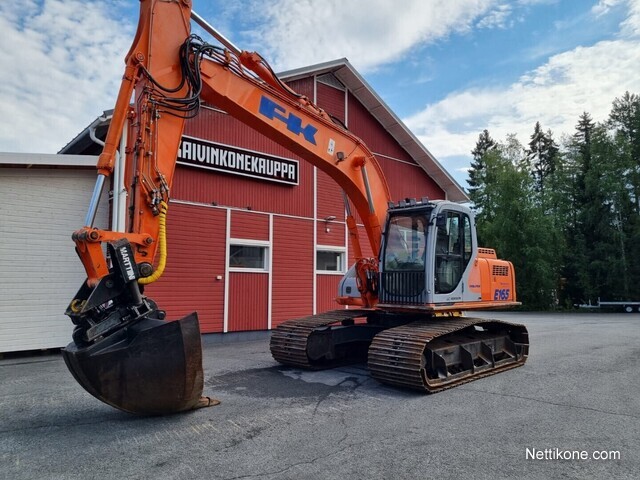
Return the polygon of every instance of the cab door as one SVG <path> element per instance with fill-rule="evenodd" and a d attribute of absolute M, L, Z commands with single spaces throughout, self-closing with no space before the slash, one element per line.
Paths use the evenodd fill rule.
<path fill-rule="evenodd" d="M 430 303 L 447 303 L 464 301 L 465 293 L 469 290 L 467 284 L 468 275 L 471 268 L 475 241 L 473 219 L 463 207 L 458 208 L 453 205 L 448 205 L 437 213 L 432 237 L 432 252 L 430 270 L 430 290 L 432 294 L 432 299 Z"/>

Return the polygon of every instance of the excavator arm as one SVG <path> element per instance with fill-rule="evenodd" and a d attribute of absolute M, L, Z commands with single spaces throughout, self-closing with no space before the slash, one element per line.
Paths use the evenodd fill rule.
<path fill-rule="evenodd" d="M 378 253 L 390 194 L 382 172 L 372 153 L 360 139 L 335 122 L 312 102 L 283 84 L 259 54 L 238 50 L 194 13 L 193 16 L 230 49 L 213 46 L 190 34 L 191 0 L 171 1 L 141 0 L 139 27 L 125 61 L 126 67 L 102 153 L 97 164 L 98 178 L 85 226 L 72 234 L 76 247 L 88 277 L 65 311 L 75 324 L 74 341 L 64 351 L 65 362 L 81 385 L 100 400 L 126 411 L 145 414 L 160 414 L 191 409 L 212 403 L 202 397 L 202 374 L 199 330 L 196 313 L 171 323 L 164 321 L 164 312 L 150 299 L 143 295 L 143 285 L 159 279 L 166 261 L 165 223 L 177 156 L 186 119 L 196 116 L 201 100 L 213 104 L 321 169 L 340 185 L 363 223 L 372 251 Z M 91 224 L 102 188 L 112 174 L 117 156 L 126 157 L 130 206 L 126 232 L 97 229 Z M 357 263 L 358 285 L 365 308 L 376 304 L 376 260 L 363 258 L 356 218 L 346 200 L 347 224 Z M 117 151 L 126 122 L 130 125 L 127 151 Z"/>

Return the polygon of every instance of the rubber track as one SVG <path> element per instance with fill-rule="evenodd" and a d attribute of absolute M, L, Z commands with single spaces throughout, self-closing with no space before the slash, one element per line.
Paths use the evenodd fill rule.
<path fill-rule="evenodd" d="M 376 335 L 373 340 L 369 349 L 368 367 L 373 377 L 379 381 L 388 384 L 433 393 L 446 389 L 509 369 L 524 365 L 528 352 L 528 341 L 524 348 L 524 354 L 520 356 L 511 362 L 503 362 L 495 367 L 453 379 L 449 382 L 437 385 L 429 385 L 424 369 L 425 363 L 423 354 L 429 342 L 445 335 L 457 332 L 474 325 L 485 326 L 495 325 L 508 327 L 512 332 L 523 334 L 527 339 L 526 328 L 522 325 L 514 324 L 501 321 L 464 317 L 439 320 L 418 321 L 401 326 L 388 329 Z"/>
<path fill-rule="evenodd" d="M 335 310 L 298 319 L 294 319 L 283 322 L 273 331 L 270 343 L 271 354 L 275 360 L 283 364 L 308 369 L 317 369 L 318 367 L 311 364 L 307 355 L 307 340 L 311 333 L 318 328 L 351 319 L 365 316 L 372 312 L 369 310 L 351 310 Z"/>

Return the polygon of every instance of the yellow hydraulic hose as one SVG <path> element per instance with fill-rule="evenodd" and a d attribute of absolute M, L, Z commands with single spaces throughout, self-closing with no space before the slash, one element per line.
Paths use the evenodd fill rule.
<path fill-rule="evenodd" d="M 137 283 L 144 285 L 152 283 L 159 279 L 163 273 L 166 265 L 167 253 L 166 230 L 166 217 L 168 208 L 168 204 L 164 201 L 159 204 L 159 231 L 158 235 L 159 249 L 159 258 L 157 267 L 153 273 L 153 274 L 148 277 L 139 278 Z"/>

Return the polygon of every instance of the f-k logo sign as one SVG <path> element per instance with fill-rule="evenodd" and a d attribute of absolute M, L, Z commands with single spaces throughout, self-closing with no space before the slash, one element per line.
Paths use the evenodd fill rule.
<path fill-rule="evenodd" d="M 318 129 L 311 124 L 302 127 L 302 119 L 291 112 L 287 113 L 286 109 L 265 96 L 262 96 L 260 101 L 259 112 L 269 119 L 277 119 L 286 124 L 288 130 L 297 135 L 302 134 L 305 140 L 314 145 L 316 145 L 315 135 Z"/>

